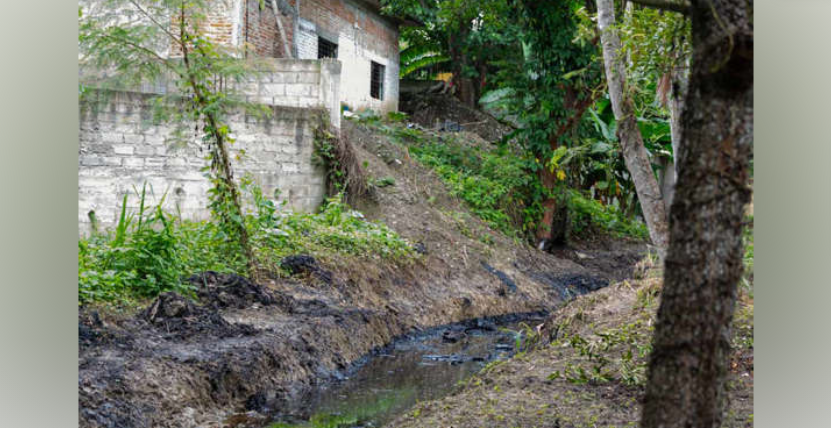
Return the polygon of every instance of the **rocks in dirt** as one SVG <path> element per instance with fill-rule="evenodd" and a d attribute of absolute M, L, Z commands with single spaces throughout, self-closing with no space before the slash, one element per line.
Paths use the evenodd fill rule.
<path fill-rule="evenodd" d="M 497 330 L 497 325 L 492 321 L 485 319 L 477 319 L 465 327 L 465 332 L 467 333 L 473 331 L 487 331 L 492 332 Z"/>
<path fill-rule="evenodd" d="M 235 414 L 228 417 L 224 422 L 223 427 L 235 428 L 258 427 L 266 426 L 271 421 L 268 417 L 255 411 L 251 411 L 241 414 Z"/>
<path fill-rule="evenodd" d="M 286 257 L 281 260 L 281 266 L 293 275 L 301 274 L 302 273 L 312 275 L 316 277 L 325 283 L 331 285 L 333 280 L 333 274 L 330 272 L 321 268 L 314 257 L 307 255 L 296 255 Z"/>
<path fill-rule="evenodd" d="M 154 302 L 143 311 L 142 317 L 150 323 L 158 323 L 171 318 L 184 318 L 192 316 L 196 316 L 199 311 L 194 304 L 178 294 L 172 292 L 168 292 L 160 295 Z"/>
<path fill-rule="evenodd" d="M 422 255 L 426 255 L 428 253 L 426 245 L 422 242 L 417 243 L 413 245 L 413 250 L 417 253 Z"/>
<path fill-rule="evenodd" d="M 505 273 L 496 269 L 486 262 L 485 261 L 481 261 L 482 266 L 490 273 L 498 277 L 507 288 L 507 292 L 514 293 L 518 290 L 517 289 L 516 283 Z M 500 296 L 504 296 L 507 294 L 505 289 L 500 289 L 499 294 Z"/>
<path fill-rule="evenodd" d="M 445 94 L 433 94 L 423 91 L 414 91 L 406 94 L 402 93 L 400 101 L 400 110 L 411 115 L 410 120 L 427 128 L 433 128 L 437 122 L 451 122 L 481 136 L 485 140 L 493 142 L 500 140 L 514 129 L 501 123 L 492 116 L 482 111 L 466 106 L 453 96 Z"/>
<path fill-rule="evenodd" d="M 245 405 L 245 410 L 260 412 L 267 413 L 271 410 L 268 406 L 269 402 L 274 399 L 274 397 L 270 397 L 264 392 L 260 391 L 252 395 L 246 400 Z"/>
<path fill-rule="evenodd" d="M 79 313 L 79 343 L 83 346 L 88 346 L 97 343 L 101 337 L 100 329 L 104 327 L 97 311 L 93 311 L 89 313 Z"/>
<path fill-rule="evenodd" d="M 460 132 L 464 129 L 462 125 L 457 122 L 450 121 L 446 119 L 443 124 L 438 127 L 439 131 L 444 132 Z"/>

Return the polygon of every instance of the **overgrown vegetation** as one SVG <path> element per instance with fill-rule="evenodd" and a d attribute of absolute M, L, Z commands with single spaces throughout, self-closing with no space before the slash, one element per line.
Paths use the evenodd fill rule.
<path fill-rule="evenodd" d="M 206 0 L 107 0 L 79 7 L 79 42 L 81 67 L 90 67 L 93 75 L 84 75 L 81 87 L 83 95 L 87 86 L 102 89 L 132 89 L 142 84 L 156 84 L 170 79 L 176 90 L 157 96 L 155 120 L 171 122 L 177 129 L 169 136 L 187 145 L 193 137 L 188 131 L 195 128 L 200 135 L 198 140 L 206 150 L 207 165 L 203 171 L 211 186 L 208 195 L 208 207 L 216 226 L 222 230 L 223 250 L 237 252 L 245 260 L 249 276 L 257 276 L 257 268 L 249 234 L 245 224 L 240 190 L 234 177 L 230 147 L 236 142 L 226 116 L 237 107 L 262 112 L 262 108 L 236 97 L 233 84 L 256 74 L 255 62 L 239 60 L 237 49 L 219 44 L 204 31 L 214 2 Z M 136 18 L 125 21 L 113 16 L 112 11 L 130 11 Z M 159 53 L 170 49 L 174 54 L 166 57 Z"/>
<path fill-rule="evenodd" d="M 322 167 L 326 171 L 328 193 L 332 195 L 341 193 L 346 194 L 346 201 L 354 201 L 358 198 L 367 194 L 369 182 L 367 177 L 357 160 L 350 142 L 342 135 L 327 126 L 319 126 L 315 131 L 313 159 L 314 163 Z"/>
<path fill-rule="evenodd" d="M 639 319 L 631 323 L 604 330 L 594 331 L 597 340 L 588 339 L 578 333 L 568 334 L 552 343 L 552 347 L 569 348 L 577 355 L 566 361 L 564 369 L 555 371 L 548 377 L 552 380 L 562 378 L 576 385 L 591 383 L 597 384 L 618 381 L 629 386 L 645 386 L 647 357 L 651 351 L 651 323 L 644 319 Z"/>
<path fill-rule="evenodd" d="M 410 154 L 421 163 L 435 171 L 447 185 L 450 193 L 466 202 L 472 212 L 494 229 L 513 237 L 531 238 L 542 215 L 542 203 L 546 194 L 533 172 L 536 167 L 536 160 L 506 143 L 484 148 L 462 140 L 464 134 L 434 133 L 406 126 L 406 121 L 400 117 L 384 120 L 374 116 L 366 116 L 358 119 L 362 123 L 387 135 L 395 142 L 406 146 Z M 648 236 L 644 224 L 628 216 L 613 204 L 605 204 L 579 191 L 567 191 L 564 203 L 568 208 L 570 223 L 569 233 L 572 237 L 584 239 L 601 234 L 645 240 Z M 572 163 L 572 157 L 562 159 L 561 165 Z"/>
<path fill-rule="evenodd" d="M 164 199 L 155 207 L 145 207 L 146 193 L 144 189 L 135 195 L 139 200 L 139 210 L 128 212 L 128 196 L 124 198 L 119 222 L 114 230 L 101 232 L 79 240 L 79 299 L 81 303 L 99 301 L 129 302 L 153 297 L 163 292 L 174 291 L 186 294 L 192 290 L 186 280 L 191 275 L 205 271 L 227 272 L 247 275 L 247 260 L 229 244 L 224 228 L 211 221 L 188 221 L 161 208 Z M 383 224 L 366 221 L 361 214 L 350 209 L 338 195 L 328 200 L 319 213 L 310 214 L 281 211 L 277 202 L 264 196 L 259 187 L 243 180 L 244 186 L 254 210 L 245 214 L 243 220 L 251 240 L 253 252 L 261 269 L 280 275 L 280 260 L 287 255 L 308 254 L 325 261 L 336 261 L 341 258 L 384 259 L 388 261 L 406 263 L 416 256 L 409 243 Z"/>
<path fill-rule="evenodd" d="M 642 210 L 616 134 L 617 128 L 606 89 L 595 2 L 578 0 L 551 2 L 491 0 L 473 3 L 444 0 L 384 0 L 386 11 L 392 14 L 405 14 L 419 18 L 426 25 L 402 30 L 402 45 L 409 52 L 427 55 L 423 64 L 413 55 L 413 67 L 427 66 L 410 77 L 432 78 L 438 70 L 451 72 L 452 92 L 463 102 L 472 107 L 478 106 L 517 128 L 511 136 L 526 163 L 527 180 L 536 180 L 533 190 L 535 194 L 522 209 L 529 210 L 535 221 L 537 243 L 565 241 L 564 218 L 573 213 L 574 189 L 586 200 L 596 200 L 631 219 L 641 215 Z M 684 81 L 690 50 L 690 22 L 680 14 L 668 13 L 629 4 L 621 14 L 620 30 L 630 84 L 625 88 L 656 174 L 673 157 L 670 96 L 677 82 Z M 432 62 L 447 58 L 452 60 L 447 68 Z M 494 212 L 478 207 L 480 213 L 493 218 Z M 504 225 L 504 219 L 490 219 Z"/>

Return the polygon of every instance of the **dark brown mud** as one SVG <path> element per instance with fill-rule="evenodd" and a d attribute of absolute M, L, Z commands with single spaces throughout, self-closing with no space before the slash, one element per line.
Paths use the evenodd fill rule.
<path fill-rule="evenodd" d="M 296 275 L 289 279 L 272 279 L 257 285 L 241 277 L 208 272 L 191 278 L 197 293 L 194 300 L 164 294 L 137 313 L 121 315 L 81 307 L 79 318 L 79 419 L 80 427 L 202 427 L 259 426 L 315 389 L 345 375 L 352 365 L 404 335 L 470 320 L 521 313 L 552 312 L 568 300 L 632 272 L 634 262 L 644 254 L 645 245 L 625 242 L 611 249 L 579 247 L 575 250 L 593 258 L 542 253 L 492 230 L 468 212 L 464 204 L 449 195 L 440 179 L 408 157 L 406 150 L 361 127 L 347 122 L 342 130 L 355 147 L 358 159 L 372 177 L 393 177 L 396 185 L 377 189 L 373 197 L 357 204 L 368 219 L 382 221 L 419 248 L 420 259 L 410 264 L 397 264 L 374 259 L 312 260 L 301 255 L 284 261 L 285 268 Z"/>
<path fill-rule="evenodd" d="M 506 294 L 503 278 L 480 265 L 476 271 L 480 281 L 444 278 L 448 285 L 440 286 L 430 278 L 385 276 L 362 286 L 339 277 L 330 284 L 314 279 L 308 282 L 275 281 L 263 287 L 236 276 L 208 273 L 192 278 L 199 285 L 196 302 L 174 294 L 164 294 L 134 316 L 117 318 L 82 309 L 79 321 L 79 361 L 80 425 L 86 427 L 190 427 L 259 426 L 307 397 L 310 392 L 332 380 L 348 376 L 350 368 L 407 334 L 418 334 L 437 326 L 468 320 L 463 326 L 472 327 L 471 319 L 518 313 L 553 311 L 563 300 L 563 289 L 575 295 L 585 292 L 579 285 L 538 282 L 530 290 L 528 277 L 516 284 L 517 292 Z M 602 273 L 575 268 L 583 276 L 605 282 Z M 548 272 L 555 278 L 564 274 Z"/>

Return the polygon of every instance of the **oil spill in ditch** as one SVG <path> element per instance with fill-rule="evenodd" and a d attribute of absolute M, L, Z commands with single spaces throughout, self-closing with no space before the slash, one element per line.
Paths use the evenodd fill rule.
<path fill-rule="evenodd" d="M 347 377 L 313 393 L 290 410 L 286 409 L 269 428 L 359 428 L 381 427 L 403 414 L 418 402 L 437 399 L 448 394 L 458 384 L 482 369 L 488 363 L 510 357 L 518 346 L 522 346 L 524 332 L 529 324 L 533 326 L 537 321 L 528 320 L 525 324 L 514 322 L 498 326 L 491 322 L 481 321 L 471 326 L 451 326 L 395 342 L 366 361 Z"/>

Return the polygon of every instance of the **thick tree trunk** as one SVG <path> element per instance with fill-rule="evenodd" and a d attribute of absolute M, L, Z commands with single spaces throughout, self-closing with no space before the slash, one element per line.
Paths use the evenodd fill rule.
<path fill-rule="evenodd" d="M 645 428 L 713 428 L 721 426 L 724 416 L 732 320 L 739 282 L 743 269 L 742 222 L 751 194 L 749 183 L 749 163 L 752 152 L 753 106 L 753 46 L 752 1 L 694 0 L 689 11 L 693 26 L 693 50 L 692 67 L 682 120 L 678 183 L 671 211 L 671 242 L 665 264 L 664 285 L 654 338 L 641 426 Z"/>
<path fill-rule="evenodd" d="M 620 54 L 621 43 L 615 25 L 614 5 L 613 0 L 597 0 L 599 29 L 601 34 L 605 70 L 612 106 L 618 125 L 618 136 L 621 142 L 623 154 L 627 167 L 632 177 L 653 244 L 657 247 L 659 254 L 663 260 L 669 239 L 666 211 L 660 189 L 652 169 L 648 153 L 644 145 L 631 99 L 625 94 L 626 81 L 625 69 Z"/>

